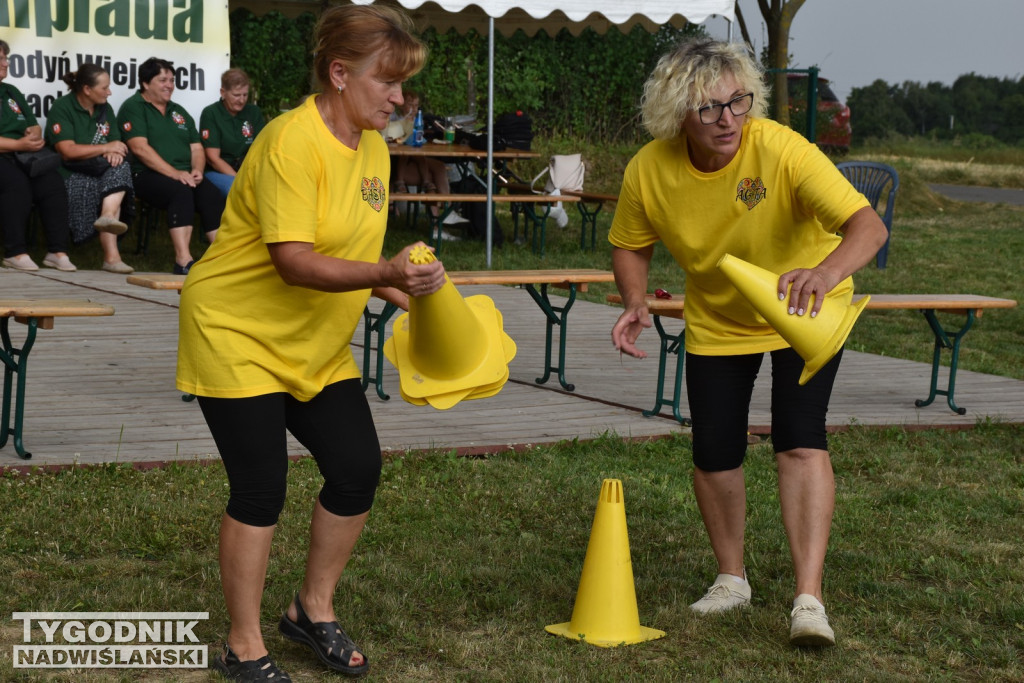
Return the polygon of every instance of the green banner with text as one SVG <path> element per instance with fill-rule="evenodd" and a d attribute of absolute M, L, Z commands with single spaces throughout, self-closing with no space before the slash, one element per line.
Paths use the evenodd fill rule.
<path fill-rule="evenodd" d="M 197 121 L 203 108 L 219 99 L 220 76 L 230 65 L 230 44 L 227 0 L 0 0 L 0 37 L 9 43 L 11 48 L 8 81 L 23 92 L 30 107 L 42 125 L 54 101 L 68 91 L 61 77 L 87 62 L 98 64 L 110 72 L 112 93 L 110 101 L 116 111 L 125 100 L 140 88 L 137 77 L 138 66 L 150 56 L 165 59 L 175 64 L 176 89 L 172 99 L 182 105 Z"/>

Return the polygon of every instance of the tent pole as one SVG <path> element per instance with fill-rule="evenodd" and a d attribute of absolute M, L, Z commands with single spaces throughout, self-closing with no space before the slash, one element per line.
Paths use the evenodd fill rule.
<path fill-rule="evenodd" d="M 489 25 L 488 38 L 488 48 L 489 52 L 488 65 L 488 93 L 487 144 L 487 166 L 485 171 L 487 200 L 486 205 L 486 266 L 489 270 L 492 266 L 493 224 L 494 205 L 493 198 L 493 179 L 492 175 L 493 163 L 493 141 L 494 133 L 493 129 L 494 115 L 493 105 L 494 99 L 494 20 L 493 16 L 488 16 Z"/>

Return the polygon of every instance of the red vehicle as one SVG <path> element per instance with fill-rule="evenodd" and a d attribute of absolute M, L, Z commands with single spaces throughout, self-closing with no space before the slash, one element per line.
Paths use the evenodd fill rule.
<path fill-rule="evenodd" d="M 816 144 L 827 152 L 844 153 L 848 152 L 851 142 L 852 133 L 849 108 L 838 99 L 828 84 L 829 80 L 819 76 L 817 80 L 818 97 L 816 127 Z M 790 106 L 790 124 L 794 129 L 806 135 L 807 98 L 808 92 L 808 74 L 792 74 L 787 74 Z"/>

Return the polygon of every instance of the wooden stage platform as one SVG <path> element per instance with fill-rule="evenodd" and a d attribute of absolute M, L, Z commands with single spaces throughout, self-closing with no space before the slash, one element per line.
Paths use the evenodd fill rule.
<path fill-rule="evenodd" d="M 50 270 L 26 273 L 0 268 L 0 290 L 3 296 L 87 299 L 115 307 L 114 317 L 58 319 L 53 330 L 40 330 L 28 362 L 25 443 L 33 458 L 21 460 L 10 442 L 0 452 L 0 468 L 120 462 L 157 463 L 215 458 L 217 453 L 197 404 L 183 402 L 174 385 L 178 306 L 177 292 L 149 290 L 127 284 L 124 277 L 98 271 L 66 273 Z M 624 438 L 651 438 L 685 430 L 669 415 L 648 418 L 640 414 L 655 403 L 658 337 L 653 329 L 643 335 L 641 345 L 652 357 L 642 361 L 618 355 L 608 336 L 620 308 L 578 300 L 570 312 L 566 378 L 577 387 L 573 394 L 561 390 L 555 377 L 543 386 L 533 381 L 543 374 L 544 316 L 526 291 L 506 287 L 463 286 L 462 295 L 490 294 L 504 317 L 506 330 L 519 346 L 507 385 L 494 397 L 463 402 L 447 412 L 410 405 L 399 399 L 397 371 L 386 361 L 384 388 L 393 398 L 382 402 L 370 387 L 367 391 L 382 445 L 386 451 L 439 448 L 476 453 L 577 438 L 584 441 L 609 432 Z M 931 406 L 916 408 L 913 400 L 927 396 L 931 366 L 920 363 L 847 351 L 833 396 L 828 423 L 835 428 L 849 425 L 968 426 L 985 417 L 1005 422 L 1024 422 L 1024 381 L 959 370 L 956 391 L 957 403 L 968 410 L 964 417 L 952 413 L 941 396 Z M 769 424 L 768 381 L 757 386 L 751 410 L 752 432 Z M 20 345 L 25 326 L 11 323 L 15 346 Z M 964 340 L 986 333 L 983 319 Z M 290 450 L 298 456 L 304 450 L 292 440 Z M 361 346 L 361 330 L 353 341 Z"/>

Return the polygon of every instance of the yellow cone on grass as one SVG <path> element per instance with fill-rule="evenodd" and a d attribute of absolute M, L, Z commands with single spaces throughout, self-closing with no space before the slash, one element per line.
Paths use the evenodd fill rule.
<path fill-rule="evenodd" d="M 788 293 L 784 301 L 778 298 L 779 275 L 744 261 L 726 253 L 719 261 L 717 266 L 752 305 L 806 363 L 799 382 L 802 386 L 808 381 L 838 353 L 848 337 L 854 324 L 868 302 L 870 296 L 864 296 L 856 304 L 850 304 L 844 295 L 827 295 L 817 316 L 789 314 L 788 309 L 790 304 Z M 812 296 L 809 306 L 815 301 Z"/>
<path fill-rule="evenodd" d="M 449 409 L 463 400 L 482 398 L 496 394 L 509 378 L 508 363 L 515 357 L 516 347 L 514 342 L 503 330 L 503 318 L 490 297 L 480 295 L 463 298 L 446 275 L 443 287 L 433 294 L 410 298 L 408 312 L 398 317 L 392 325 L 392 335 L 384 345 L 384 354 L 399 371 L 401 396 L 408 402 L 417 405 L 429 404 L 438 409 Z M 410 251 L 410 262 L 428 263 L 436 259 L 427 247 L 417 247 Z"/>
<path fill-rule="evenodd" d="M 611 647 L 642 642 L 664 637 L 666 632 L 641 626 L 639 620 L 628 538 L 622 482 L 616 479 L 607 479 L 603 481 L 571 619 L 569 622 L 546 626 L 545 631 L 601 647 Z"/>

